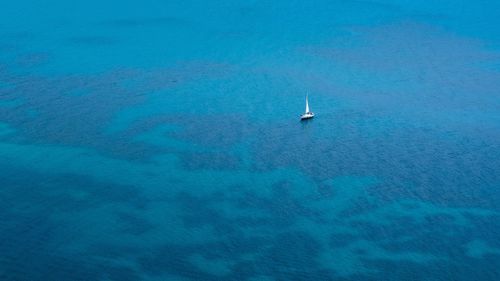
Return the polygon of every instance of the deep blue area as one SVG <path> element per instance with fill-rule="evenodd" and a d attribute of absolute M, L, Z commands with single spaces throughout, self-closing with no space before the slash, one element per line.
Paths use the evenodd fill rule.
<path fill-rule="evenodd" d="M 489 1 L 438 1 L 422 3 L 403 0 L 357 1 L 107 1 L 18 1 L 1 4 L 0 26 L 0 280 L 453 280 L 500 280 L 500 32 L 500 5 Z M 316 119 L 299 123 L 306 92 Z"/>

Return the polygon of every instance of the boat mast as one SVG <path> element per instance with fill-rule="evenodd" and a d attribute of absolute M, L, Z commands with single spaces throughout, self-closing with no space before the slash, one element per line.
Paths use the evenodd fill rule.
<path fill-rule="evenodd" d="M 309 111 L 308 98 L 308 94 L 306 94 L 306 104 L 305 113 L 308 113 Z"/>

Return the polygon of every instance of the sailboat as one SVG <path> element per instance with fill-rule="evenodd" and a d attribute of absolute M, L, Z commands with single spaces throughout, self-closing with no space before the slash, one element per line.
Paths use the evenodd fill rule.
<path fill-rule="evenodd" d="M 309 119 L 314 117 L 314 113 L 310 111 L 308 101 L 308 95 L 306 95 L 306 102 L 305 113 L 301 115 L 300 119 L 303 120 Z"/>

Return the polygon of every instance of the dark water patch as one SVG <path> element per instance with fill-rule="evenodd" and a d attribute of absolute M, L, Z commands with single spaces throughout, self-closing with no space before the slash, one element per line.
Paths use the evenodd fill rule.
<path fill-rule="evenodd" d="M 464 237 L 464 232 L 456 228 L 452 229 L 440 228 L 442 229 L 432 228 L 424 228 L 426 227 L 421 225 L 419 229 L 415 229 L 413 233 L 400 237 L 402 238 L 406 237 L 406 240 L 399 241 L 395 240 L 381 244 L 382 247 L 392 252 L 403 253 L 429 253 L 438 258 L 445 258 L 457 261 L 465 256 L 464 251 L 461 247 L 450 247 L 450 245 L 462 245 L 469 241 L 470 237 Z"/>
<path fill-rule="evenodd" d="M 217 115 L 199 115 L 185 114 L 181 118 L 175 115 L 158 115 L 139 120 L 135 122 L 124 131 L 117 134 L 125 138 L 129 138 L 146 133 L 166 124 L 179 129 L 164 133 L 165 139 L 171 138 L 203 147 L 203 151 L 190 151 L 186 149 L 165 146 L 160 148 L 165 152 L 175 153 L 179 157 L 184 168 L 188 170 L 234 170 L 240 168 L 241 164 L 241 159 L 232 149 L 237 145 L 246 140 L 250 136 L 254 126 L 251 125 L 246 118 L 240 116 L 223 114 Z"/>
<path fill-rule="evenodd" d="M 29 211 L 38 212 L 37 216 L 48 213 L 55 212 L 76 212 L 92 208 L 111 203 L 117 203 L 140 209 L 144 207 L 148 202 L 134 186 L 124 185 L 120 185 L 104 182 L 99 182 L 87 177 L 68 174 L 60 175 L 53 175 L 41 174 L 30 170 L 3 166 L 2 182 L 4 187 L 1 191 L 1 199 L 4 205 L 14 209 L 24 206 Z"/>
<path fill-rule="evenodd" d="M 0 238 L 0 250 L 2 254 L 0 260 L 0 277 L 5 280 L 139 280 L 138 276 L 134 269 L 94 259 L 96 256 L 79 251 L 69 251 L 64 248 L 79 238 L 78 231 L 72 233 L 73 229 L 79 230 L 78 214 L 111 204 L 120 204 L 129 208 L 140 209 L 148 202 L 133 186 L 119 185 L 96 181 L 83 176 L 69 175 L 54 175 L 42 174 L 29 170 L 2 165 L 2 188 L 0 192 Z M 122 230 L 137 233 L 141 233 L 150 229 L 144 225 L 138 225 L 137 221 L 125 216 L 118 217 L 134 227 Z"/>
<path fill-rule="evenodd" d="M 323 280 L 331 280 L 335 275 L 318 264 L 316 258 L 322 250 L 320 245 L 311 234 L 303 232 L 286 232 L 280 235 L 278 230 L 291 225 L 300 216 L 312 216 L 311 212 L 298 204 L 287 191 L 290 187 L 285 181 L 274 186 L 275 193 L 268 202 L 260 198 L 252 201 L 248 194 L 241 197 L 237 195 L 239 208 L 264 209 L 270 216 L 263 221 L 259 219 L 253 221 L 245 216 L 227 217 L 225 213 L 214 208 L 217 204 L 226 202 L 234 202 L 234 198 L 228 198 L 222 193 L 216 193 L 206 196 L 195 196 L 189 193 L 181 193 L 174 200 L 182 205 L 183 221 L 187 227 L 194 228 L 205 226 L 211 226 L 220 236 L 220 242 L 209 242 L 186 246 L 169 245 L 158 251 L 153 255 L 147 255 L 139 260 L 145 271 L 152 275 L 169 274 L 197 280 L 247 280 L 247 278 L 263 275 L 274 277 L 278 280 L 310 280 L 311 276 L 315 276 Z M 230 271 L 220 275 L 214 275 L 196 268 L 191 259 L 194 256 L 200 256 L 208 260 L 223 260 L 230 264 Z M 249 236 L 241 231 L 247 227 L 257 227 L 266 231 L 276 232 L 277 236 L 259 235 Z M 248 255 L 254 256 L 251 263 L 246 260 Z M 250 202 L 244 206 L 243 202 Z"/>
<path fill-rule="evenodd" d="M 240 166 L 241 162 L 237 156 L 223 152 L 194 152 L 190 153 L 181 153 L 181 160 L 183 164 L 183 167 L 189 170 L 211 169 L 216 170 L 236 170 Z"/>
<path fill-rule="evenodd" d="M 29 258 L 24 257 L 23 263 L 26 265 L 21 271 L 18 264 L 4 264 L 3 271 L 0 276 L 4 280 L 28 281 L 37 280 L 75 280 L 88 281 L 111 280 L 115 281 L 128 280 L 140 280 L 141 276 L 133 269 L 126 266 L 121 266 L 106 264 L 99 262 L 90 262 L 80 257 L 53 256 L 49 254 L 52 249 L 45 249 L 46 252 L 40 253 Z"/>
<path fill-rule="evenodd" d="M 360 238 L 355 235 L 347 233 L 336 233 L 331 235 L 330 240 L 329 246 L 332 248 L 342 248 L 347 246 L 352 243 L 357 241 Z"/>
<path fill-rule="evenodd" d="M 176 202 L 181 203 L 181 209 L 183 212 L 182 219 L 186 227 L 195 228 L 206 226 L 212 227 L 215 232 L 223 236 L 234 235 L 243 235 L 241 225 L 238 225 L 234 219 L 226 217 L 222 211 L 214 209 L 212 205 L 226 201 L 222 196 L 220 197 L 216 195 L 208 197 L 203 197 L 195 196 L 185 192 L 181 192 L 176 198 Z M 245 220 L 245 217 L 240 217 L 239 220 Z"/>
<path fill-rule="evenodd" d="M 381 259 L 379 260 L 370 260 L 366 261 L 367 265 L 379 273 L 372 273 L 369 275 L 364 275 L 360 274 L 349 279 L 348 280 L 402 280 L 418 281 L 419 280 L 432 280 L 436 277 L 440 280 L 460 280 L 453 277 L 458 277 L 452 272 L 448 272 L 455 269 L 454 267 L 444 269 L 440 274 L 437 274 L 441 267 L 437 263 L 424 265 L 415 262 L 405 261 L 389 261 Z"/>
<path fill-rule="evenodd" d="M 290 232 L 276 236 L 270 248 L 264 254 L 261 265 L 260 270 L 278 280 L 333 280 L 333 274 L 326 270 L 322 269 L 316 261 L 317 257 L 323 249 L 317 241 L 307 233 L 299 232 Z M 272 263 L 268 263 L 264 261 L 272 261 Z"/>
<path fill-rule="evenodd" d="M 135 136 L 138 136 L 151 131 L 160 126 L 166 124 L 174 123 L 176 118 L 174 116 L 164 115 L 154 115 L 134 122 L 122 130 L 117 132 L 112 132 L 115 134 L 125 138 L 131 138 Z"/>
<path fill-rule="evenodd" d="M 464 215 L 468 220 L 469 224 L 471 225 L 467 234 L 471 240 L 474 238 L 483 240 L 488 242 L 488 244 L 495 248 L 500 249 L 500 239 L 497 238 L 500 237 L 500 214 L 496 213 L 485 216 L 470 214 L 465 213 Z"/>
<path fill-rule="evenodd" d="M 41 280 L 87 280 L 91 281 L 104 280 L 109 280 L 118 281 L 122 280 L 126 281 L 141 280 L 141 275 L 132 268 L 124 266 L 105 264 L 97 262 L 89 263 L 85 260 L 79 259 L 69 260 L 62 258 L 58 261 L 54 262 L 54 265 L 46 270 L 41 272 L 40 276 Z M 33 279 L 25 279 L 28 280 L 35 280 Z"/>
<path fill-rule="evenodd" d="M 221 114 L 219 115 L 206 115 L 202 117 L 196 116 L 188 117 L 178 121 L 178 124 L 182 125 L 183 129 L 177 132 L 171 134 L 172 137 L 206 146 L 221 147 L 227 147 L 238 143 L 251 136 L 254 131 L 255 126 L 252 126 L 250 121 L 241 115 L 233 115 Z"/>
<path fill-rule="evenodd" d="M 268 252 L 269 260 L 274 260 L 277 264 L 276 270 L 282 270 L 279 265 L 281 264 L 286 268 L 285 272 L 293 271 L 297 271 L 299 272 L 304 270 L 314 268 L 316 265 L 314 261 L 316 256 L 321 252 L 321 246 L 315 241 L 316 240 L 307 233 L 295 232 L 285 233 L 277 236 Z"/>
<path fill-rule="evenodd" d="M 333 198 L 336 194 L 335 188 L 330 185 L 331 184 L 322 183 L 318 183 L 317 186 L 319 195 L 324 198 Z"/>
<path fill-rule="evenodd" d="M 78 76 L 72 76 L 61 78 L 49 78 L 27 75 L 15 78 L 12 84 L 16 87 L 3 94 L 10 96 L 21 97 L 24 101 L 23 105 L 14 109 L 2 109 L 3 121 L 13 125 L 18 133 L 18 142 L 29 143 L 51 143 L 71 145 L 84 145 L 98 147 L 113 142 L 101 134 L 107 120 L 112 118 L 114 112 L 127 105 L 134 104 L 142 100 L 136 96 L 130 96 L 126 97 L 129 92 L 119 87 L 119 80 L 130 79 L 130 73 L 116 72 L 94 77 Z M 69 95 L 74 89 L 86 88 L 90 94 L 77 96 Z M 33 110 L 37 112 L 37 119 L 25 114 L 26 110 Z M 125 140 L 117 140 L 110 148 L 119 147 Z"/>
<path fill-rule="evenodd" d="M 425 216 L 425 224 L 428 225 L 439 225 L 443 227 L 450 226 L 457 222 L 456 221 L 454 217 L 450 215 L 446 214 L 431 214 L 433 215 L 429 215 Z"/>
<path fill-rule="evenodd" d="M 358 221 L 354 220 L 349 223 L 349 225 L 356 229 L 358 234 L 358 238 L 362 239 L 376 242 L 391 241 L 394 239 L 414 237 L 418 233 L 420 232 L 422 226 L 412 220 L 404 221 L 404 223 L 400 222 L 399 224 L 391 223 L 390 225 L 374 222 L 362 221 Z"/>
<path fill-rule="evenodd" d="M 369 275 L 359 275 L 348 280 L 430 280 L 455 280 L 459 281 L 478 280 L 490 281 L 497 280 L 500 276 L 500 259 L 493 257 L 488 257 L 481 259 L 465 259 L 461 261 L 456 261 L 450 262 L 439 260 L 423 264 L 419 263 L 404 261 L 392 261 L 380 259 L 378 260 L 369 260 L 365 261 L 370 267 L 378 271 Z"/>
<path fill-rule="evenodd" d="M 158 249 L 152 254 L 147 255 L 140 259 L 140 264 L 144 271 L 151 275 L 170 274 L 177 276 L 182 276 L 191 280 L 248 280 L 252 277 L 263 276 L 269 276 L 277 280 L 310 280 L 316 277 L 320 280 L 333 280 L 334 273 L 323 269 L 315 262 L 315 257 L 320 253 L 320 246 L 308 234 L 300 232 L 292 232 L 279 235 L 271 240 L 264 238 L 245 238 L 241 236 L 236 236 L 226 242 L 203 244 L 186 247 L 168 245 Z M 223 260 L 231 263 L 230 269 L 222 274 L 205 272 L 196 267 L 189 259 L 193 256 L 200 256 L 208 260 Z M 250 253 L 259 255 L 251 261 L 246 260 L 245 255 Z"/>
<path fill-rule="evenodd" d="M 354 235 L 333 235 L 331 247 L 341 249 L 361 239 L 371 241 L 386 251 L 387 259 L 373 257 L 368 249 L 358 253 L 362 258 L 363 264 L 368 268 L 385 274 L 384 280 L 407 280 L 407 278 L 416 278 L 411 280 L 426 280 L 431 277 L 440 278 L 444 280 L 469 280 L 465 278 L 453 279 L 449 273 L 455 271 L 455 267 L 471 263 L 471 254 L 477 259 L 472 261 L 476 268 L 471 268 L 467 266 L 460 271 L 468 276 L 480 273 L 478 259 L 485 258 L 486 281 L 499 272 L 494 267 L 493 257 L 498 256 L 498 239 L 494 239 L 499 236 L 494 216 L 482 215 L 476 218 L 477 225 L 468 223 L 464 225 L 462 221 L 457 221 L 455 217 L 437 211 L 425 216 L 418 220 L 398 215 L 396 211 L 387 222 L 373 220 L 359 221 L 355 219 L 351 220 L 350 224 L 356 231 Z M 437 270 L 431 275 L 414 274 L 418 271 L 425 270 Z M 365 280 L 365 275 L 348 277 L 348 280 Z M 366 276 L 366 280 L 378 280 L 380 276 L 371 274 Z M 470 247 L 476 247 L 478 243 L 472 245 L 472 241 L 488 241 L 479 245 L 479 249 Z M 390 271 L 388 265 L 399 267 L 398 271 Z M 482 280 L 483 275 L 479 275 L 478 280 Z"/>
<path fill-rule="evenodd" d="M 2 219 L 0 223 L 0 250 L 2 254 L 0 258 L 0 279 L 5 280 L 100 280 L 106 279 L 113 280 L 138 280 L 137 274 L 130 268 L 94 261 L 91 256 L 86 256 L 79 253 L 71 254 L 60 250 L 65 244 L 71 241 L 75 237 L 61 237 L 60 232 L 68 225 L 61 225 L 52 218 L 55 210 L 45 211 L 40 209 L 36 202 L 30 202 L 31 208 L 26 206 L 22 209 L 8 208 L 0 208 Z M 16 203 L 23 199 L 18 197 Z"/>
<path fill-rule="evenodd" d="M 209 198 L 195 196 L 186 192 L 181 192 L 177 197 L 177 201 L 182 203 L 182 207 L 188 214 L 184 217 L 184 221 L 187 226 L 196 227 L 206 224 L 212 224 L 219 220 L 221 216 L 220 212 L 213 210 L 207 202 Z M 217 200 L 217 199 L 212 198 L 212 202 L 222 201 L 222 199 Z"/>
<path fill-rule="evenodd" d="M 429 201 L 441 205 L 469 207 L 498 208 L 494 187 L 500 180 L 500 156 L 497 142 L 470 136 L 459 135 L 452 137 L 438 130 L 410 127 L 387 128 L 385 132 L 370 134 L 356 127 L 358 123 L 367 118 L 362 115 L 345 119 L 342 113 L 331 117 L 327 116 L 307 128 L 303 128 L 297 124 L 283 124 L 268 127 L 258 132 L 260 137 L 253 145 L 255 161 L 254 168 L 258 170 L 270 170 L 280 167 L 296 167 L 320 182 L 339 175 L 352 174 L 373 175 L 384 180 L 384 184 L 369 189 L 371 194 L 389 201 L 410 198 Z M 325 126 L 332 128 L 325 132 L 318 131 Z M 291 150 L 294 153 L 283 153 Z"/>
<path fill-rule="evenodd" d="M 139 258 L 138 262 L 144 272 L 150 275 L 157 276 L 167 273 L 188 278 L 191 280 L 218 280 L 217 277 L 203 272 L 192 265 L 187 259 L 188 255 L 194 251 L 187 248 L 178 246 L 171 244 L 173 245 L 166 245 L 157 249 L 152 253 L 143 257 Z"/>
<path fill-rule="evenodd" d="M 380 206 L 380 204 L 372 201 L 369 197 L 358 196 L 355 198 L 349 199 L 351 200 L 351 204 L 340 211 L 339 216 L 339 217 L 348 218 L 354 217 L 369 213 L 377 210 Z M 338 194 L 337 196 L 342 196 L 342 194 Z"/>
<path fill-rule="evenodd" d="M 155 225 L 146 220 L 141 218 L 136 215 L 130 213 L 124 212 L 118 212 L 118 219 L 122 226 L 120 230 L 121 233 L 129 234 L 134 235 L 141 235 L 146 233 L 154 229 Z"/>
<path fill-rule="evenodd" d="M 264 248 L 270 245 L 271 242 L 268 237 L 260 236 L 251 237 L 247 236 L 231 236 L 230 239 L 225 240 L 220 242 L 212 243 L 204 246 L 209 246 L 205 251 L 200 254 L 209 259 L 214 259 L 239 260 L 243 257 L 248 254 L 252 255 L 261 253 Z"/>
<path fill-rule="evenodd" d="M 98 74 L 78 75 L 62 75 L 54 77 L 48 77 L 26 73 L 18 74 L 9 67 L 5 67 L 0 72 L 0 80 L 10 86 L 0 89 L 0 96 L 7 99 L 18 98 L 24 102 L 15 108 L 5 107 L 0 108 L 0 121 L 5 122 L 15 128 L 17 133 L 12 142 L 27 144 L 56 144 L 89 147 L 96 149 L 101 153 L 118 158 L 124 158 L 128 160 L 144 160 L 164 151 L 157 146 L 135 141 L 131 135 L 126 133 L 111 135 L 104 132 L 116 113 L 127 107 L 143 103 L 152 92 L 173 87 L 175 84 L 213 75 L 221 75 L 221 66 L 206 64 L 185 64 L 177 68 L 148 70 L 120 69 Z M 36 117 L 29 113 L 35 111 Z"/>
<path fill-rule="evenodd" d="M 166 151 L 176 153 L 179 157 L 185 169 L 192 170 L 233 170 L 239 168 L 241 164 L 241 159 L 234 153 L 229 150 L 244 140 L 251 135 L 252 126 L 244 117 L 233 115 L 203 115 L 203 116 L 188 114 L 184 114 L 182 119 L 175 115 L 158 115 L 142 119 L 135 122 L 124 131 L 117 134 L 124 138 L 129 138 L 146 133 L 166 124 L 178 128 L 170 132 L 164 132 L 166 143 L 168 143 L 166 138 L 171 138 L 203 147 L 203 151 L 193 152 L 166 146 L 162 148 Z"/>
<path fill-rule="evenodd" d="M 135 258 L 144 254 L 149 251 L 147 250 L 149 249 L 133 245 L 122 243 L 118 240 L 111 242 L 98 241 L 87 246 L 85 250 L 85 254 L 90 257 L 94 257 L 114 260 L 118 260 L 126 258 Z"/>
<path fill-rule="evenodd" d="M 273 192 L 269 198 L 260 196 L 254 193 L 246 192 L 239 198 L 237 199 L 236 203 L 238 208 L 263 210 L 270 215 L 270 221 L 276 228 L 293 225 L 299 217 L 307 217 L 314 220 L 322 217 L 317 212 L 304 204 L 301 199 L 296 198 L 286 191 L 286 186 L 290 183 L 282 182 L 276 184 L 273 188 Z"/>

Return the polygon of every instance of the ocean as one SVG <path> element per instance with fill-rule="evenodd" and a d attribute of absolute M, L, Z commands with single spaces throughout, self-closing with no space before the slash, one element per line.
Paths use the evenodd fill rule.
<path fill-rule="evenodd" d="M 3 1 L 0 16 L 0 279 L 10 281 L 59 280 L 241 280 L 256 281 L 325 280 L 358 281 L 365 280 L 500 281 L 500 28 L 500 2 L 463 0 L 415 1 L 400 0 L 232 1 L 171 0 L 109 1 L 20 0 Z M 300 123 L 307 94 L 315 119 Z"/>

